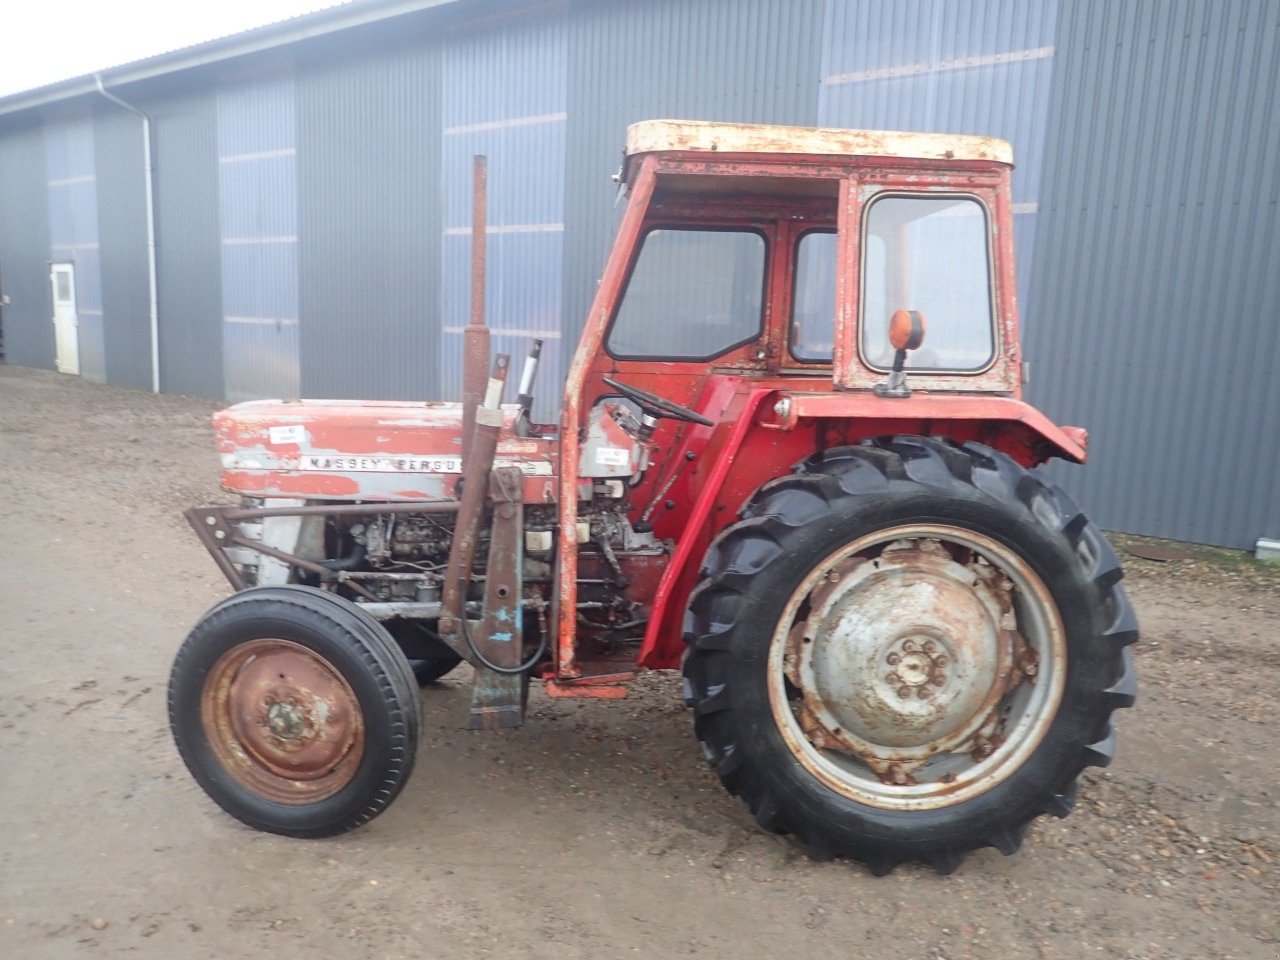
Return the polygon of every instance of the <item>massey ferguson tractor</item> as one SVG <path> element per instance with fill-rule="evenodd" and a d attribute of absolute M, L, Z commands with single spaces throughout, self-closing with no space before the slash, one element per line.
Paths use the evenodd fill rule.
<path fill-rule="evenodd" d="M 639 670 L 680 669 L 702 754 L 765 830 L 793 834 L 812 858 L 856 857 L 879 875 L 908 860 L 951 871 L 967 851 L 989 845 L 1011 855 L 1036 816 L 1070 812 L 1080 771 L 1113 757 L 1112 711 L 1135 702 L 1130 650 L 1138 631 L 1112 548 L 1070 498 L 1032 469 L 1052 458 L 1084 462 L 1086 431 L 1057 425 L 1020 399 L 1023 371 L 1017 324 L 1008 143 L 983 137 L 654 121 L 630 127 L 620 179 L 627 206 L 565 382 L 558 424 L 532 419 L 536 341 L 510 403 L 503 403 L 509 358 L 491 358 L 483 314 L 486 179 L 477 157 L 471 322 L 465 330 L 463 403 L 277 400 L 242 403 L 214 415 L 223 485 L 240 503 L 191 509 L 186 516 L 235 591 L 201 618 L 175 657 L 167 701 L 176 745 L 195 779 L 229 814 L 260 830 L 298 837 L 330 836 L 364 824 L 388 806 L 410 777 L 419 730 L 419 687 L 469 663 L 473 728 L 520 725 L 533 679 L 552 697 L 622 698 Z"/>

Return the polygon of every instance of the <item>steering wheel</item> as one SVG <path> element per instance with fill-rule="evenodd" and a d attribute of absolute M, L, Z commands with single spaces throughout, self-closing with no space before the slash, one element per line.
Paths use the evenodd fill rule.
<path fill-rule="evenodd" d="M 708 426 L 715 426 L 714 421 L 688 408 L 644 390 L 618 382 L 608 377 L 602 377 L 603 382 L 614 389 L 625 398 L 637 404 L 643 412 L 655 418 L 668 418 Z"/>

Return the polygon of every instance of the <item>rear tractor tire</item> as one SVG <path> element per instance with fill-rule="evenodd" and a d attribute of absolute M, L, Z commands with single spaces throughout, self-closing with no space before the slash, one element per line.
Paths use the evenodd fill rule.
<path fill-rule="evenodd" d="M 1137 639 L 1137 622 L 1119 581 L 1123 571 L 1104 537 L 1063 492 L 989 447 L 899 436 L 819 453 L 761 489 L 710 550 L 686 620 L 685 690 L 705 754 L 727 788 L 745 802 L 762 828 L 795 835 L 812 858 L 852 857 L 882 875 L 902 861 L 922 861 L 950 873 L 968 851 L 989 845 L 1011 855 L 1039 814 L 1067 815 L 1075 801 L 1077 776 L 1088 765 L 1106 766 L 1114 752 L 1111 712 L 1134 703 L 1136 687 L 1128 646 Z"/>
<path fill-rule="evenodd" d="M 376 621 L 345 599 L 306 586 L 272 586 L 246 589 L 217 604 L 194 627 L 177 654 L 171 672 L 168 703 L 171 728 L 180 755 L 197 782 L 226 813 L 259 830 L 294 837 L 328 837 L 362 825 L 384 810 L 399 793 L 412 771 L 419 727 L 418 685 L 401 651 Z"/>

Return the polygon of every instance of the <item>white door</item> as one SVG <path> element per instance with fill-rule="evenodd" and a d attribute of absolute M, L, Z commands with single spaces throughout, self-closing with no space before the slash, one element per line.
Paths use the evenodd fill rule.
<path fill-rule="evenodd" d="M 75 297 L 74 266 L 70 263 L 53 263 L 50 275 L 53 295 L 56 369 L 60 372 L 77 375 L 80 371 L 78 335 L 78 322 Z"/>

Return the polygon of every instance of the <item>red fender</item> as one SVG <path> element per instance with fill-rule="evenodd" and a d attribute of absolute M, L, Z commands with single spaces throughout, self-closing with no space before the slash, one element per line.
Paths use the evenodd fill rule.
<path fill-rule="evenodd" d="M 756 388 L 750 391 L 735 421 L 721 423 L 717 429 L 729 431 L 716 460 L 700 486 L 672 556 L 655 594 L 648 627 L 638 658 L 639 666 L 654 669 L 678 667 L 683 648 L 682 619 L 701 559 L 716 534 L 735 520 L 737 512 L 756 489 L 817 449 L 854 442 L 869 437 L 897 434 L 943 436 L 959 441 L 976 440 L 1006 453 L 1026 467 L 1057 457 L 1081 464 L 1086 458 L 1087 433 L 1079 427 L 1059 427 L 1032 406 L 1012 397 L 918 393 L 906 398 L 880 397 L 870 393 L 805 393 Z"/>

